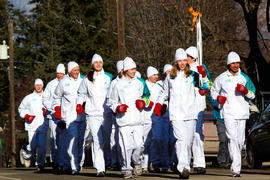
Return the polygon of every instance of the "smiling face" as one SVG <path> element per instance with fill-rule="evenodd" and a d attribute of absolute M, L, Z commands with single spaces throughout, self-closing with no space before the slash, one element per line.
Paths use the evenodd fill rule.
<path fill-rule="evenodd" d="M 238 62 L 233 63 L 229 64 L 229 70 L 232 74 L 236 74 L 239 70 L 240 66 L 240 63 Z"/>
<path fill-rule="evenodd" d="M 93 63 L 93 67 L 95 71 L 100 72 L 102 70 L 103 66 L 103 62 L 101 61 L 96 61 Z"/>
<path fill-rule="evenodd" d="M 69 74 L 73 79 L 77 79 L 79 75 L 80 71 L 80 70 L 79 66 L 76 66 L 76 68 L 75 66 Z"/>
<path fill-rule="evenodd" d="M 136 69 L 137 68 L 131 68 L 133 69 L 128 69 L 125 74 L 125 76 L 129 79 L 131 79 L 135 77 Z"/>
<path fill-rule="evenodd" d="M 64 76 L 64 74 L 59 72 L 56 74 L 56 76 L 58 80 L 62 80 Z"/>
<path fill-rule="evenodd" d="M 35 88 L 36 93 L 41 93 L 43 89 L 43 86 L 41 84 L 37 84 L 36 83 Z"/>
<path fill-rule="evenodd" d="M 180 59 L 182 60 L 178 60 L 177 63 L 178 66 L 180 70 L 184 70 L 187 65 L 187 63 L 188 63 L 186 59 Z"/>
<path fill-rule="evenodd" d="M 150 82 L 155 83 L 157 82 L 159 78 L 158 75 L 159 74 L 155 74 L 153 75 L 148 78 Z"/>

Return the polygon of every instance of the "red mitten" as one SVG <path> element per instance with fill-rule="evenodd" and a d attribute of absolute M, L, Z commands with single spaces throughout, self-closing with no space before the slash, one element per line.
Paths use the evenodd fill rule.
<path fill-rule="evenodd" d="M 138 99 L 137 101 L 136 99 L 135 105 L 136 103 L 136 107 L 138 110 L 142 110 L 145 106 L 146 104 L 144 100 L 142 100 Z"/>
<path fill-rule="evenodd" d="M 225 103 L 227 99 L 225 96 L 217 96 L 217 101 L 221 104 L 225 104 Z"/>
<path fill-rule="evenodd" d="M 77 104 L 76 109 L 77 114 L 79 114 L 79 115 L 83 113 L 84 111 L 84 109 L 82 105 L 81 104 Z"/>
<path fill-rule="evenodd" d="M 161 116 L 161 112 L 162 106 L 160 103 L 158 103 L 155 105 L 154 112 L 157 116 Z"/>
<path fill-rule="evenodd" d="M 154 102 L 150 101 L 148 107 L 148 108 L 152 108 L 154 106 Z"/>
<path fill-rule="evenodd" d="M 122 105 L 117 106 L 116 111 L 119 113 L 126 113 L 128 106 L 126 104 L 122 104 Z"/>
<path fill-rule="evenodd" d="M 161 108 L 161 116 L 162 116 L 166 113 L 167 105 L 165 104 L 163 104 Z"/>
<path fill-rule="evenodd" d="M 55 118 L 56 119 L 61 120 L 62 119 L 61 116 L 61 110 L 60 106 L 56 106 L 55 109 L 55 116 L 54 114 Z"/>
<path fill-rule="evenodd" d="M 237 91 L 243 93 L 244 95 L 248 94 L 249 90 L 243 85 L 238 83 L 237 86 Z"/>
<path fill-rule="evenodd" d="M 206 94 L 209 90 L 208 89 L 204 90 L 199 89 L 199 94 L 202 96 Z"/>
<path fill-rule="evenodd" d="M 33 115 L 26 114 L 24 118 L 30 123 L 34 120 L 35 116 Z"/>
<path fill-rule="evenodd" d="M 45 116 L 47 111 L 46 108 L 43 107 L 42 109 L 43 113 L 43 116 Z"/>
<path fill-rule="evenodd" d="M 202 76 L 203 78 L 206 77 L 206 70 L 204 66 L 200 65 L 201 66 L 197 66 L 198 73 L 199 72 Z"/>

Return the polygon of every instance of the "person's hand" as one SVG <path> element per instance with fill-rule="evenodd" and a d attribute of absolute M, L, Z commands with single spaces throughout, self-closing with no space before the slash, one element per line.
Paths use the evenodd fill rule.
<path fill-rule="evenodd" d="M 119 113 L 126 113 L 127 111 L 128 106 L 125 104 L 120 104 L 122 105 L 117 106 L 116 111 Z"/>
<path fill-rule="evenodd" d="M 157 116 L 161 116 L 161 112 L 162 106 L 160 103 L 158 103 L 155 105 L 154 112 Z"/>
<path fill-rule="evenodd" d="M 243 85 L 238 83 L 237 86 L 237 91 L 243 93 L 244 95 L 248 94 L 249 90 Z"/>
<path fill-rule="evenodd" d="M 225 96 L 217 96 L 217 100 L 219 103 L 220 104 L 225 104 L 225 103 L 227 99 Z"/>
<path fill-rule="evenodd" d="M 206 77 L 206 70 L 204 66 L 200 65 L 201 66 L 197 66 L 198 73 L 199 72 L 202 76 L 203 78 Z"/>
<path fill-rule="evenodd" d="M 54 113 L 55 119 L 61 120 L 62 119 L 61 116 L 61 110 L 60 106 L 56 106 L 55 109 L 55 115 Z"/>
<path fill-rule="evenodd" d="M 42 107 L 43 115 L 44 116 L 45 116 L 47 111 L 46 108 Z"/>
<path fill-rule="evenodd" d="M 26 114 L 24 118 L 30 123 L 32 123 L 32 122 L 35 118 L 37 116 L 33 115 Z"/>
<path fill-rule="evenodd" d="M 205 95 L 208 91 L 208 89 L 205 90 L 199 89 L 199 93 L 201 96 Z"/>
<path fill-rule="evenodd" d="M 136 103 L 136 107 L 138 110 L 142 110 L 145 106 L 146 104 L 144 100 L 142 100 L 138 99 L 137 101 L 136 99 L 135 105 Z"/>
<path fill-rule="evenodd" d="M 148 109 L 149 107 L 150 109 L 154 106 L 154 102 L 152 101 L 150 101 L 148 105 Z"/>
<path fill-rule="evenodd" d="M 76 109 L 77 114 L 81 115 L 84 111 L 84 109 L 82 105 L 81 104 L 77 104 Z"/>

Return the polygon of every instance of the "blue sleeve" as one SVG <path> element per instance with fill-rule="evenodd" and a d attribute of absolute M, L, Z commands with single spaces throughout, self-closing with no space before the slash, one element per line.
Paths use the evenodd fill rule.
<path fill-rule="evenodd" d="M 248 90 L 253 92 L 255 94 L 256 93 L 256 89 L 252 81 L 251 80 L 245 73 L 241 72 L 241 76 L 242 74 L 245 78 L 247 82 L 245 86 Z"/>
<path fill-rule="evenodd" d="M 146 84 L 145 80 L 144 80 L 140 78 L 136 78 L 143 83 L 144 88 L 142 98 L 145 99 L 145 98 L 149 99 L 150 96 L 150 92 Z"/>
<path fill-rule="evenodd" d="M 208 99 L 210 103 L 214 108 L 218 108 L 219 103 L 216 99 L 215 101 L 210 95 L 208 98 Z"/>

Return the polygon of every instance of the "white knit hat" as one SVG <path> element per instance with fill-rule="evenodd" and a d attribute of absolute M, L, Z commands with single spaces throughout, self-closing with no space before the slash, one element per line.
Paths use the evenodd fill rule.
<path fill-rule="evenodd" d="M 182 60 L 187 60 L 187 55 L 184 49 L 180 48 L 176 50 L 175 57 L 175 61 Z"/>
<path fill-rule="evenodd" d="M 136 70 L 135 77 L 141 78 L 141 74 L 138 70 L 137 72 Z"/>
<path fill-rule="evenodd" d="M 237 53 L 232 51 L 232 52 L 229 53 L 227 59 L 227 65 L 232 64 L 230 63 L 240 62 L 240 57 Z"/>
<path fill-rule="evenodd" d="M 155 74 L 159 74 L 159 73 L 157 69 L 151 66 L 150 65 L 147 69 L 147 76 L 148 78 Z"/>
<path fill-rule="evenodd" d="M 186 54 L 194 58 L 195 59 L 199 58 L 198 57 L 198 51 L 196 47 L 192 46 L 190 46 L 190 47 L 186 49 Z"/>
<path fill-rule="evenodd" d="M 121 71 L 122 69 L 123 71 L 123 60 L 119 60 L 116 65 L 117 69 L 117 70 L 118 75 Z"/>
<path fill-rule="evenodd" d="M 163 73 L 167 72 L 167 71 L 172 69 L 173 68 L 171 64 L 166 64 L 163 69 Z"/>
<path fill-rule="evenodd" d="M 126 70 L 136 68 L 136 64 L 133 60 L 132 58 L 128 57 L 127 57 L 124 59 L 123 66 L 125 72 Z"/>
<path fill-rule="evenodd" d="M 72 70 L 74 68 L 78 66 L 79 66 L 76 62 L 72 61 L 68 63 L 68 72 L 69 74 Z"/>
<path fill-rule="evenodd" d="M 92 63 L 91 61 L 92 64 L 97 61 L 102 61 L 103 63 L 103 60 L 101 56 L 97 54 L 94 54 L 92 58 Z"/>
<path fill-rule="evenodd" d="M 34 85 L 42 85 L 43 87 L 43 81 L 42 80 L 38 78 L 38 79 L 35 80 Z"/>
<path fill-rule="evenodd" d="M 56 73 L 61 73 L 65 74 L 65 68 L 64 64 L 58 64 L 57 68 L 56 69 Z"/>

